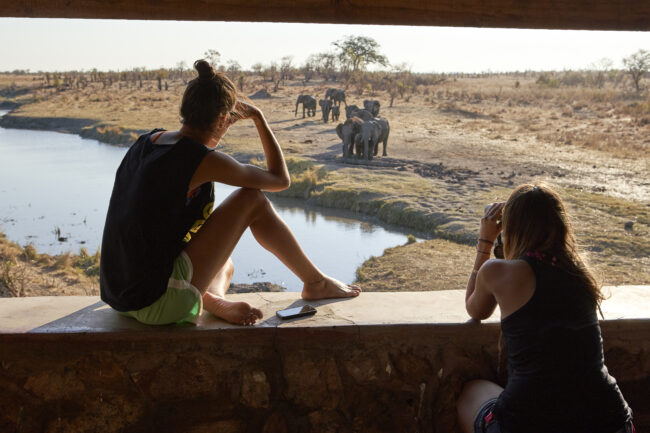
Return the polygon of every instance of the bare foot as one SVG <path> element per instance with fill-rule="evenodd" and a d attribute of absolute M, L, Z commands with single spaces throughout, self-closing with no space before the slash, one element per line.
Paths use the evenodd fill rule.
<path fill-rule="evenodd" d="M 208 292 L 203 295 L 203 306 L 205 310 L 231 323 L 241 325 L 252 325 L 263 316 L 262 312 L 258 309 L 245 302 L 239 302 L 229 301 L 225 299 Z"/>
<path fill-rule="evenodd" d="M 323 279 L 312 283 L 305 283 L 301 295 L 304 300 L 312 300 L 332 298 L 338 298 L 355 297 L 359 295 L 361 291 L 360 285 L 348 285 L 330 277 L 325 276 Z"/>

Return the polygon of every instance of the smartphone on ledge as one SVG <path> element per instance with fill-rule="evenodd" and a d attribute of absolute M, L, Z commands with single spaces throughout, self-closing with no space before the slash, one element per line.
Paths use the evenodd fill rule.
<path fill-rule="evenodd" d="M 305 306 L 292 308 L 277 311 L 276 314 L 279 318 L 284 320 L 289 319 L 306 316 L 312 315 L 317 312 L 316 308 L 310 305 L 303 305 Z"/>

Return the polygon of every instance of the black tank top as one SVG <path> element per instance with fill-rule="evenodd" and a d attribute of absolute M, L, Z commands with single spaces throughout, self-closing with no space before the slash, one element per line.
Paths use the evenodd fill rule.
<path fill-rule="evenodd" d="M 505 432 L 512 433 L 614 433 L 631 419 L 631 411 L 624 399 L 613 377 L 609 375 L 604 363 L 602 339 L 595 308 L 586 289 L 582 288 L 578 279 L 555 266 L 549 261 L 533 256 L 521 257 L 531 266 L 536 278 L 536 289 L 530 301 L 500 322 L 506 345 L 508 364 L 508 384 L 495 405 L 494 414 Z"/>
<path fill-rule="evenodd" d="M 188 195 L 189 183 L 196 169 L 210 149 L 202 144 L 185 137 L 174 144 L 156 144 L 152 142 L 152 135 L 160 130 L 155 130 L 139 137 L 126 154 L 117 171 L 106 219 L 101 248 L 100 275 L 100 287 L 101 299 L 118 311 L 128 311 L 137 310 L 152 304 L 165 292 L 174 261 L 192 235 L 210 215 L 214 201 L 213 184 L 207 182 Z"/>

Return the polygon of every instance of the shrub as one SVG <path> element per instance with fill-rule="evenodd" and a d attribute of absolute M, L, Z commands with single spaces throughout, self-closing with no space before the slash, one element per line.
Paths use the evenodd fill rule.
<path fill-rule="evenodd" d="M 72 265 L 73 261 L 73 260 L 72 256 L 70 252 L 66 252 L 55 257 L 55 260 L 54 267 L 59 270 L 63 270 L 68 268 Z"/>
<path fill-rule="evenodd" d="M 543 87 L 555 88 L 559 87 L 559 81 L 557 78 L 553 77 L 548 74 L 544 73 L 540 74 L 540 75 L 536 81 L 536 85 L 537 84 Z"/>
<path fill-rule="evenodd" d="M 35 248 L 32 244 L 29 244 L 24 247 L 24 255 L 27 260 L 37 260 L 39 256 Z"/>

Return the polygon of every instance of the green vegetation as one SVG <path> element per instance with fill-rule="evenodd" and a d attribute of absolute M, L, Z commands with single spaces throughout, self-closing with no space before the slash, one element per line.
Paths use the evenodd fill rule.
<path fill-rule="evenodd" d="M 339 41 L 333 42 L 333 44 L 339 51 L 338 56 L 343 68 L 351 69 L 354 72 L 365 69 L 368 65 L 377 64 L 384 66 L 388 65 L 388 59 L 383 55 L 379 53 L 379 44 L 372 38 L 361 36 L 354 36 L 350 35 Z"/>

